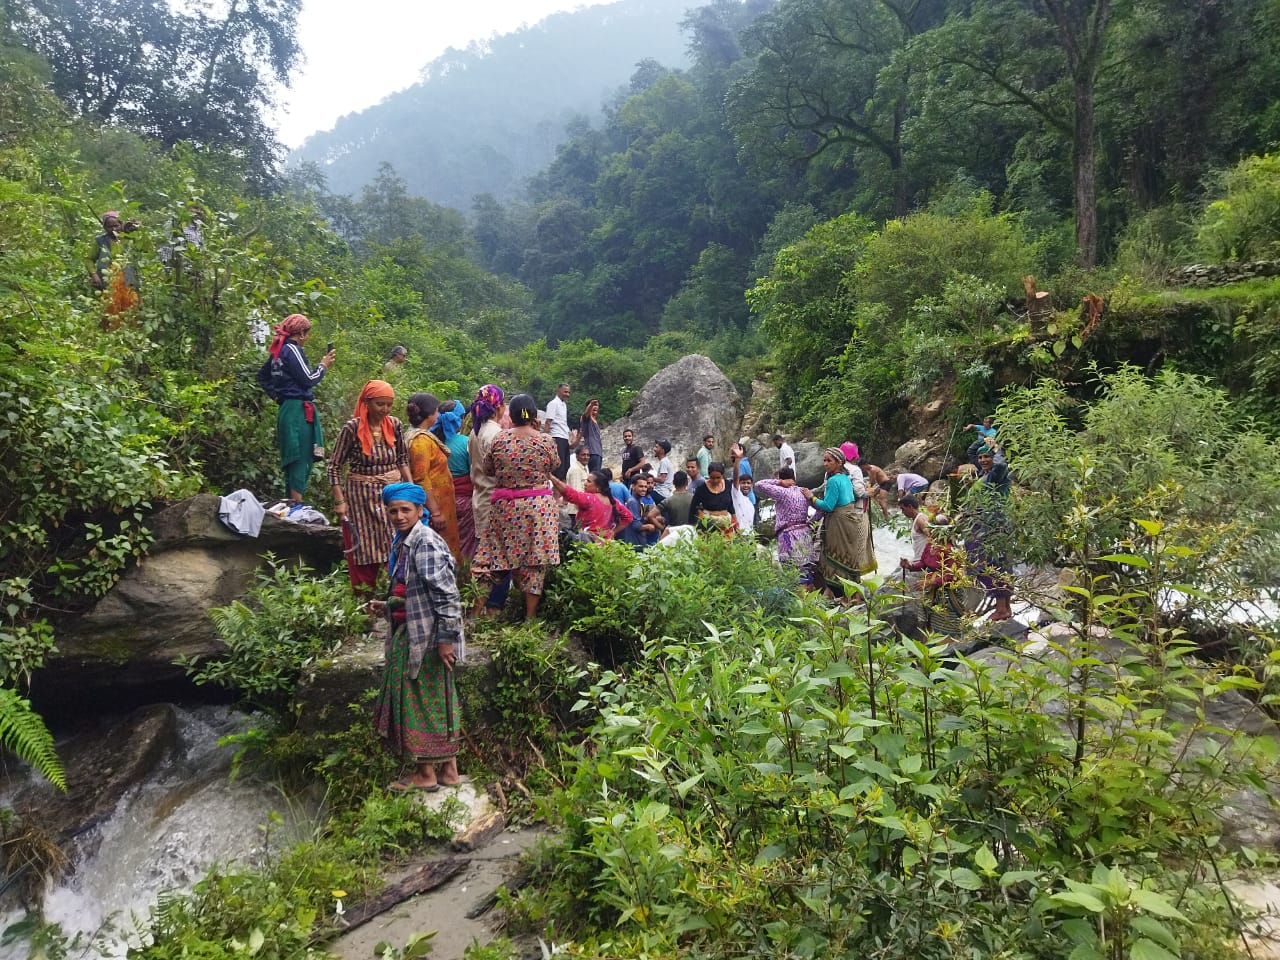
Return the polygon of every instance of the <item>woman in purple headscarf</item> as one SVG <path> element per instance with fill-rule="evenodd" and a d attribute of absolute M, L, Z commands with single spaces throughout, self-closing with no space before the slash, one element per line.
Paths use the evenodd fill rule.
<path fill-rule="evenodd" d="M 477 544 L 483 542 L 489 519 L 492 493 L 497 487 L 497 479 L 485 472 L 485 463 L 494 441 L 501 431 L 500 423 L 505 407 L 505 395 L 500 387 L 488 383 L 479 390 L 470 408 L 472 422 L 468 448 L 472 489 L 473 520 Z"/>

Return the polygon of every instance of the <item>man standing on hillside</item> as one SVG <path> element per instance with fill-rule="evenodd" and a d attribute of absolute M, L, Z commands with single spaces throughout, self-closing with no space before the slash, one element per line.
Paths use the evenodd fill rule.
<path fill-rule="evenodd" d="M 622 479 L 624 483 L 631 484 L 636 475 L 641 472 L 646 463 L 644 449 L 636 443 L 633 430 L 628 429 L 623 431 L 622 472 Z"/>
<path fill-rule="evenodd" d="M 558 386 L 556 394 L 548 403 L 546 408 L 547 416 L 546 430 L 555 442 L 560 458 L 560 464 L 552 473 L 560 479 L 565 480 L 570 464 L 570 450 L 576 438 L 575 433 L 570 431 L 568 421 L 567 400 L 571 394 L 571 387 L 566 383 L 562 383 Z"/>
<path fill-rule="evenodd" d="M 786 443 L 781 433 L 776 433 L 773 437 L 773 442 L 779 453 L 779 468 L 788 467 L 794 471 L 795 467 L 795 455 L 793 450 L 790 445 Z"/>
<path fill-rule="evenodd" d="M 698 462 L 701 476 L 704 478 L 708 475 L 710 464 L 713 458 L 713 451 L 715 440 L 713 434 L 706 434 L 703 439 L 703 444 L 696 453 L 695 456 Z"/>

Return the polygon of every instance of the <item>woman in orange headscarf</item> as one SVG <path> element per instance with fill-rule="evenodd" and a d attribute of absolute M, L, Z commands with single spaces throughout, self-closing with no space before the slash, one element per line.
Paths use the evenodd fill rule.
<path fill-rule="evenodd" d="M 336 512 L 343 522 L 343 535 L 350 580 L 357 593 L 373 596 L 379 570 L 387 563 L 393 532 L 382 506 L 381 489 L 388 483 L 411 482 L 408 454 L 401 423 L 390 414 L 394 400 L 394 390 L 386 381 L 370 380 L 360 393 L 353 416 L 341 429 L 328 465 L 327 476 L 333 492 Z M 341 479 L 344 465 L 348 468 L 345 482 Z"/>

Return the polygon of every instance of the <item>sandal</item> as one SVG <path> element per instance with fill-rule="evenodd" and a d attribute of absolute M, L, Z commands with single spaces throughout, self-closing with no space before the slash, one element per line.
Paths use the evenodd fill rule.
<path fill-rule="evenodd" d="M 408 780 L 401 779 L 392 782 L 388 787 L 390 791 L 398 793 L 408 793 L 418 791 L 429 793 L 437 792 L 440 788 L 439 782 L 428 785 L 420 785 Z"/>

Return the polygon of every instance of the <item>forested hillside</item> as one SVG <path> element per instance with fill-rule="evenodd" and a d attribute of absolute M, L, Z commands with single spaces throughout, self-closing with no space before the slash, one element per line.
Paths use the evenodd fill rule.
<path fill-rule="evenodd" d="M 649 58 L 672 68 L 684 65 L 686 58 L 679 23 L 690 0 L 621 0 L 572 12 L 555 14 L 535 25 L 474 43 L 464 50 L 451 49 L 425 66 L 418 84 L 386 97 L 379 105 L 342 117 L 331 130 L 317 133 L 290 156 L 290 164 L 316 164 L 336 193 L 355 193 L 372 180 L 381 163 L 389 163 L 404 176 L 411 193 L 460 210 L 468 210 L 475 195 L 486 193 L 505 201 L 522 197 L 526 180 L 553 160 L 555 149 L 587 120 L 598 121 L 602 105 L 625 83 L 638 62 Z"/>

